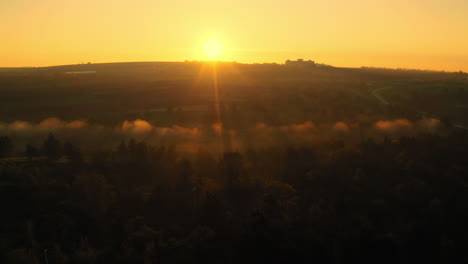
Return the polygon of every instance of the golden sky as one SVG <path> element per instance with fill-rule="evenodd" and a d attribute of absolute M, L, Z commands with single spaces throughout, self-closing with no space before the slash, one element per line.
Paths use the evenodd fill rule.
<path fill-rule="evenodd" d="M 369 66 L 468 71 L 468 0 L 253 0 L 99 0 L 0 0 L 0 67 L 23 66 L 41 66 L 79 63 L 84 62 L 161 61 L 206 60 L 204 45 L 212 39 L 217 39 L 224 45 L 220 60 L 244 62 L 282 62 L 288 59 L 304 58 L 337 66 L 348 66 L 352 67 Z"/>

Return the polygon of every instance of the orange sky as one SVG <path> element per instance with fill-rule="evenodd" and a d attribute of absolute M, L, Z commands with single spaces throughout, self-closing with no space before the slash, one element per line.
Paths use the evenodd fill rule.
<path fill-rule="evenodd" d="M 464 0 L 240 0 L 231 1 L 211 0 L 1 0 L 0 5 L 0 67 L 23 66 L 40 66 L 88 62 L 207 60 L 203 47 L 209 39 L 217 38 L 224 44 L 221 60 L 244 62 L 282 62 L 287 59 L 303 58 L 338 66 L 377 66 L 381 67 L 468 71 L 468 1 Z"/>

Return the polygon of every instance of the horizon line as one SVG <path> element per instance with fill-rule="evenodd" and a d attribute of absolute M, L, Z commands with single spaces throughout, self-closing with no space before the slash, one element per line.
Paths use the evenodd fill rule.
<path fill-rule="evenodd" d="M 419 68 L 401 68 L 403 67 L 395 68 L 379 66 L 369 66 L 363 65 L 358 67 L 342 66 L 335 66 L 323 63 L 318 63 L 312 60 L 308 59 L 300 59 L 286 59 L 283 63 L 275 62 L 248 62 L 230 61 L 220 60 L 216 61 L 202 60 L 178 60 L 170 61 L 172 60 L 150 61 L 120 61 L 98 62 L 95 63 L 91 62 L 84 62 L 72 64 L 64 64 L 41 66 L 15 66 L 11 67 L 7 66 L 0 66 L 0 69 L 4 70 L 7 69 L 41 69 L 57 67 L 75 66 L 90 65 L 109 64 L 142 63 L 212 63 L 230 63 L 246 65 L 279 65 L 285 66 L 287 61 L 296 61 L 303 60 L 303 62 L 307 62 L 311 61 L 318 65 L 340 69 L 376 69 L 393 70 L 416 71 L 432 72 L 451 73 L 467 73 L 461 70 L 456 70 L 452 71 L 448 70 L 423 69 Z"/>

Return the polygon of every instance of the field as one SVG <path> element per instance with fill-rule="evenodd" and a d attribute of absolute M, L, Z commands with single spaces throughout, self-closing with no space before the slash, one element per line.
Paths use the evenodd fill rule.
<path fill-rule="evenodd" d="M 359 138 L 375 135 L 375 122 L 405 119 L 414 122 L 433 118 L 441 121 L 446 125 L 462 127 L 468 123 L 466 112 L 467 90 L 467 74 L 453 73 L 362 68 L 358 69 L 329 67 L 291 66 L 272 64 L 247 64 L 229 63 L 207 64 L 195 62 L 162 63 L 131 63 L 93 64 L 21 69 L 3 69 L 0 73 L 1 106 L 0 117 L 4 129 L 14 132 L 15 122 L 22 121 L 28 128 L 52 118 L 63 122 L 84 121 L 87 125 L 102 126 L 112 129 L 120 127 L 126 121 L 143 120 L 153 127 L 170 129 L 175 126 L 188 129 L 210 130 L 215 124 L 222 124 L 224 131 L 236 132 L 239 143 L 237 149 L 247 149 L 254 127 L 287 127 L 311 124 L 325 133 L 337 126 L 347 131 L 350 137 Z M 83 71 L 96 72 L 89 74 L 69 74 Z M 103 139 L 102 144 L 108 147 L 111 143 Z M 49 130 L 54 131 L 58 126 L 52 126 Z"/>

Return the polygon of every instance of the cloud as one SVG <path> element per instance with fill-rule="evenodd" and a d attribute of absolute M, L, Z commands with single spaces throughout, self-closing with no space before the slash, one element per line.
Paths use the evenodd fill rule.
<path fill-rule="evenodd" d="M 45 119 L 37 124 L 32 124 L 28 122 L 20 120 L 15 121 L 9 124 L 0 124 L 0 129 L 5 128 L 13 132 L 24 132 L 41 133 L 65 129 L 72 129 L 74 130 L 81 129 L 87 126 L 86 121 L 80 120 L 75 120 L 70 122 L 66 122 L 58 118 L 54 117 L 49 118 Z"/>
<path fill-rule="evenodd" d="M 237 135 L 237 131 L 233 129 L 230 129 L 228 132 L 228 134 L 232 137 L 236 136 Z"/>
<path fill-rule="evenodd" d="M 163 136 L 170 136 L 189 137 L 193 137 L 200 136 L 202 132 L 199 128 L 189 128 L 176 125 L 171 126 L 173 127 L 155 127 L 154 129 L 158 135 Z"/>
<path fill-rule="evenodd" d="M 222 123 L 214 123 L 212 126 L 213 131 L 218 135 L 221 135 L 223 127 Z"/>
<path fill-rule="evenodd" d="M 126 120 L 113 127 L 89 123 L 85 120 L 64 121 L 54 116 L 34 124 L 19 120 L 8 124 L 0 122 L 0 132 L 8 134 L 14 134 L 17 140 L 28 142 L 36 140 L 38 142 L 50 131 L 60 137 L 79 142 L 94 149 L 97 145 L 112 147 L 115 142 L 120 141 L 122 137 L 143 140 L 151 144 L 170 144 L 183 145 L 185 149 L 196 150 L 202 145 L 207 146 L 215 151 L 220 147 L 220 137 L 212 137 L 213 133 L 223 135 L 222 139 L 224 143 L 228 142 L 228 146 L 232 149 L 242 149 L 248 146 L 263 147 L 294 145 L 301 146 L 327 140 L 337 135 L 352 137 L 358 131 L 359 123 L 351 123 L 343 122 L 314 124 L 310 121 L 299 123 L 276 125 L 272 125 L 260 122 L 252 126 L 237 130 L 224 127 L 222 123 L 216 123 L 207 128 L 187 127 L 176 125 L 162 127 L 154 126 L 144 119 Z M 407 119 L 396 119 L 394 120 L 381 120 L 373 123 L 374 129 L 370 129 L 378 136 L 383 134 L 375 132 L 379 131 L 396 135 L 421 132 L 436 131 L 443 127 L 439 119 L 424 119 L 412 122 Z"/>
<path fill-rule="evenodd" d="M 39 129 L 46 130 L 55 130 L 61 128 L 63 128 L 65 124 L 63 121 L 57 118 L 53 117 L 49 118 L 48 118 L 40 122 L 37 126 Z"/>
<path fill-rule="evenodd" d="M 158 127 L 151 125 L 148 121 L 141 119 L 137 119 L 133 121 L 124 121 L 121 125 L 117 127 L 116 131 L 134 135 L 132 136 L 148 135 L 152 134 L 153 135 L 169 137 L 183 137 L 190 138 L 200 136 L 202 133 L 201 129 L 197 128 L 191 128 L 174 125 L 170 127 Z M 213 125 L 213 129 L 220 129 L 218 125 Z"/>
<path fill-rule="evenodd" d="M 153 126 L 148 122 L 144 120 L 140 119 L 137 119 L 133 121 L 129 121 L 125 120 L 119 128 L 119 130 L 125 133 L 138 134 L 147 134 L 153 130 Z"/>
<path fill-rule="evenodd" d="M 314 123 L 310 121 L 305 121 L 307 122 L 297 124 L 297 123 L 279 126 L 271 126 L 262 122 L 256 124 L 254 128 L 255 128 L 255 131 L 260 132 L 265 132 L 280 131 L 290 133 L 294 132 L 295 133 L 303 133 L 301 132 L 307 133 L 312 131 L 316 129 L 316 127 Z"/>
<path fill-rule="evenodd" d="M 256 124 L 255 129 L 258 132 L 269 132 L 273 131 L 274 128 L 273 127 L 261 122 Z"/>
<path fill-rule="evenodd" d="M 426 118 L 428 119 L 423 119 L 418 122 L 419 125 L 424 129 L 428 130 L 432 130 L 437 129 L 442 127 L 442 123 L 440 120 L 433 118 Z"/>
<path fill-rule="evenodd" d="M 66 128 L 71 129 L 81 129 L 87 126 L 87 122 L 82 120 L 74 120 L 76 121 L 72 121 L 67 124 L 66 123 Z"/>
<path fill-rule="evenodd" d="M 32 126 L 29 122 L 23 121 L 18 120 L 11 123 L 8 127 L 11 130 L 17 132 L 23 132 L 28 131 L 32 129 Z"/>
<path fill-rule="evenodd" d="M 334 130 L 342 132 L 347 132 L 349 131 L 349 127 L 346 123 L 342 122 L 338 122 L 334 124 L 333 127 Z"/>
<path fill-rule="evenodd" d="M 398 119 L 396 120 L 382 120 L 378 121 L 373 125 L 379 130 L 384 131 L 391 132 L 399 130 L 403 130 L 412 128 L 413 126 L 412 122 L 407 119 Z"/>
<path fill-rule="evenodd" d="M 310 122 L 311 121 L 307 121 L 301 124 L 293 124 L 279 127 L 281 128 L 279 129 L 285 132 L 303 132 L 305 131 L 314 129 L 315 127 L 314 123 Z"/>

